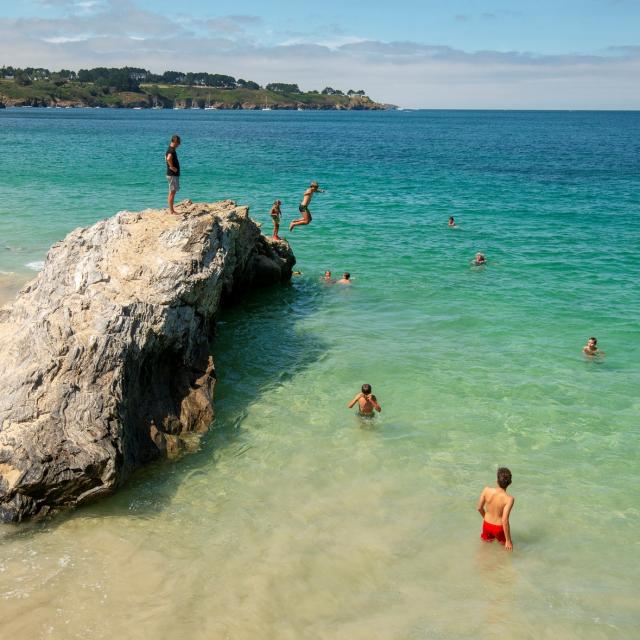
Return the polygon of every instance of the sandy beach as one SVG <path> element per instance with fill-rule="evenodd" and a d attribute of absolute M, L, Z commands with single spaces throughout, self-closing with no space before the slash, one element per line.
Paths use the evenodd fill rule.
<path fill-rule="evenodd" d="M 30 279 L 24 275 L 19 275 L 15 273 L 2 273 L 0 276 L 0 307 L 9 303 L 14 299 L 16 294 L 23 285 Z"/>

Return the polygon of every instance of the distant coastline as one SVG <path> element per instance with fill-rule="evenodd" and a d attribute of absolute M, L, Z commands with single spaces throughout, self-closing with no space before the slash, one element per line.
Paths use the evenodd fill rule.
<path fill-rule="evenodd" d="M 52 72 L 43 68 L 21 69 L 3 66 L 0 70 L 0 107 L 36 107 L 59 108 L 89 107 L 100 108 L 250 110 L 394 110 L 397 106 L 375 102 L 361 90 L 344 92 L 327 86 L 321 91 L 302 92 L 296 84 L 272 83 L 263 87 L 254 82 L 216 74 L 171 72 L 153 74 L 143 69 L 130 68 L 114 69 L 99 68 L 89 70 Z"/>

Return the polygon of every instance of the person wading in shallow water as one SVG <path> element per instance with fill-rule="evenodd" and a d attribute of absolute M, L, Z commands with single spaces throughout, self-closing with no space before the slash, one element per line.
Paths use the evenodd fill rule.
<path fill-rule="evenodd" d="M 166 165 L 167 165 L 166 174 L 169 187 L 168 202 L 170 214 L 177 215 L 174 209 L 174 203 L 175 195 L 179 188 L 180 166 L 176 150 L 181 145 L 181 138 L 177 135 L 173 135 L 169 146 L 165 155 Z"/>
<path fill-rule="evenodd" d="M 507 489 L 512 481 L 511 471 L 505 467 L 500 467 L 497 472 L 497 484 L 495 488 L 485 487 L 480 496 L 477 507 L 478 511 L 483 518 L 483 527 L 481 535 L 482 540 L 490 542 L 495 539 L 505 546 L 506 551 L 511 551 L 513 547 L 510 530 L 509 516 L 514 504 L 514 497 L 507 493 Z"/>
<path fill-rule="evenodd" d="M 324 190 L 320 189 L 317 182 L 313 181 L 304 193 L 302 201 L 299 206 L 299 210 L 302 215 L 302 218 L 295 220 L 290 223 L 289 231 L 292 231 L 297 225 L 308 225 L 312 220 L 311 212 L 308 208 L 314 193 L 318 192 L 323 194 Z"/>
<path fill-rule="evenodd" d="M 370 384 L 362 384 L 361 391 L 347 406 L 350 410 L 357 402 L 359 406 L 358 415 L 362 417 L 374 417 L 374 410 L 381 413 L 382 409 L 378 402 L 376 396 L 372 394 L 372 389 Z"/>

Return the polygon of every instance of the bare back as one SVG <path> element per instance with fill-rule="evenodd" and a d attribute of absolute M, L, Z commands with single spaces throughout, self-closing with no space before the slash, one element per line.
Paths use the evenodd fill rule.
<path fill-rule="evenodd" d="M 376 400 L 375 396 L 371 396 L 371 399 L 365 396 L 363 396 L 358 399 L 360 413 L 364 415 L 369 415 L 373 414 L 375 406 L 372 400 L 375 402 Z"/>
<path fill-rule="evenodd" d="M 485 511 L 484 520 L 491 524 L 499 525 L 503 523 L 503 516 L 506 510 L 507 516 L 514 499 L 503 490 L 498 488 L 486 487 L 483 491 L 481 498 L 482 505 Z"/>

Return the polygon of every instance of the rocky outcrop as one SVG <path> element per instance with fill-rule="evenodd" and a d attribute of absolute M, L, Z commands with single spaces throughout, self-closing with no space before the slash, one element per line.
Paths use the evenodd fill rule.
<path fill-rule="evenodd" d="M 20 292 L 14 303 L 0 310 L 0 518 L 5 521 L 19 521 L 111 493 L 138 467 L 159 456 L 178 452 L 211 424 L 215 373 L 211 352 L 216 315 L 224 303 L 250 289 L 289 280 L 295 259 L 287 243 L 265 239 L 245 208 L 228 201 L 210 205 L 186 202 L 177 207 L 182 216 L 171 216 L 165 211 L 123 212 L 87 228 L 75 230 L 50 250 L 42 272 Z"/>

